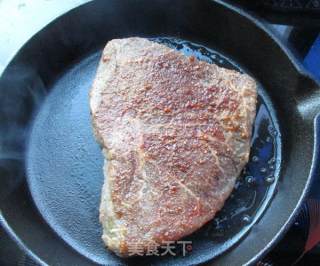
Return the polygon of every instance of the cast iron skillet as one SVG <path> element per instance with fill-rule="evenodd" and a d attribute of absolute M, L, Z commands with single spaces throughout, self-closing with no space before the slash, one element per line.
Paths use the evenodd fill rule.
<path fill-rule="evenodd" d="M 1 224 L 22 249 L 39 263 L 54 265 L 90 265 L 94 264 L 117 265 L 191 265 L 208 262 L 212 265 L 241 265 L 254 263 L 277 241 L 290 225 L 307 191 L 311 179 L 318 167 L 317 151 L 319 147 L 319 121 L 316 117 L 320 102 L 319 85 L 299 66 L 290 53 L 257 19 L 221 1 L 147 0 L 128 1 L 111 0 L 90 2 L 63 15 L 34 36 L 17 54 L 2 74 L 0 81 L 0 165 L 1 185 L 0 190 Z M 88 102 L 88 93 L 103 46 L 109 39 L 140 35 L 147 37 L 207 61 L 248 73 L 259 82 L 259 94 L 258 111 L 253 136 L 250 162 L 239 179 L 232 195 L 216 219 L 194 234 L 184 239 L 192 242 L 192 249 L 184 256 L 176 245 L 176 256 L 140 257 L 124 260 L 105 250 L 100 239 L 101 230 L 98 221 L 98 208 L 102 179 L 102 154 L 92 135 Z"/>

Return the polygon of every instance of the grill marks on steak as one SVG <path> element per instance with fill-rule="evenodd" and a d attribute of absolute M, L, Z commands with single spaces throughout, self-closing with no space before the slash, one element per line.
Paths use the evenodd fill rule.
<path fill-rule="evenodd" d="M 108 161 L 105 165 L 105 179 L 100 208 L 100 220 L 104 228 L 103 239 L 108 247 L 121 256 L 129 255 L 130 245 L 141 245 L 146 249 L 150 242 L 159 244 L 166 240 L 176 240 L 195 231 L 212 218 L 222 207 L 233 188 L 237 177 L 248 160 L 250 145 L 251 130 L 255 114 L 256 98 L 256 84 L 249 76 L 200 61 L 192 57 L 187 57 L 165 46 L 140 38 L 111 40 L 105 48 L 90 95 L 90 102 L 94 132 Z"/>

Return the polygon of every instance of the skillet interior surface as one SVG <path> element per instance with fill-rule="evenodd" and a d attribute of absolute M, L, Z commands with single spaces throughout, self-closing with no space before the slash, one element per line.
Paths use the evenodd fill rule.
<path fill-rule="evenodd" d="M 313 155 L 313 116 L 305 106 L 305 101 L 314 96 L 317 86 L 313 81 L 298 72 L 295 66 L 277 43 L 254 23 L 241 14 L 231 10 L 219 3 L 208 1 L 177 1 L 173 4 L 168 1 L 98 1 L 87 4 L 68 13 L 52 23 L 30 40 L 9 65 L 0 81 L 1 119 L 1 146 L 1 177 L 6 188 L 1 190 L 1 207 L 3 219 L 34 256 L 49 264 L 89 264 L 96 263 L 109 264 L 146 263 L 175 265 L 202 263 L 214 257 L 213 264 L 237 265 L 249 262 L 265 249 L 286 226 L 306 188 Z M 98 222 L 98 209 L 102 176 L 102 155 L 92 135 L 88 104 L 88 91 L 94 76 L 101 49 L 109 39 L 128 36 L 158 37 L 156 40 L 208 61 L 250 73 L 260 83 L 258 112 L 255 127 L 251 159 L 231 198 L 215 220 L 187 239 L 193 241 L 193 250 L 185 256 L 180 255 L 155 258 L 137 258 L 124 261 L 104 250 L 100 237 L 101 231 Z M 178 39 L 166 38 L 158 36 L 173 36 Z"/>
<path fill-rule="evenodd" d="M 105 250 L 101 238 L 101 227 L 98 221 L 98 210 L 103 177 L 102 169 L 103 165 L 103 156 L 93 137 L 88 102 L 89 91 L 101 53 L 99 51 L 71 67 L 56 82 L 41 107 L 40 111 L 36 117 L 31 132 L 27 155 L 27 175 L 32 195 L 37 206 L 46 221 L 70 246 L 97 263 L 106 264 L 110 263 L 119 264 L 124 262 Z M 280 161 L 280 144 L 273 116 L 273 110 L 269 110 L 266 103 L 270 101 L 260 86 L 258 108 L 252 143 L 251 160 L 236 184 L 236 188 L 220 213 L 213 221 L 193 235 L 183 240 L 192 242 L 192 251 L 184 257 L 177 243 L 176 248 L 177 258 L 171 255 L 143 258 L 144 263 L 177 265 L 178 256 L 180 264 L 194 264 L 209 260 L 225 251 L 240 239 L 250 228 L 265 208 L 273 193 L 275 186 L 275 179 L 278 175 L 276 167 Z M 209 49 L 184 41 L 168 38 L 153 39 L 182 51 L 188 55 L 194 55 L 201 59 L 230 68 L 240 70 L 235 64 Z M 141 262 L 142 258 L 126 260 L 128 262 Z"/>

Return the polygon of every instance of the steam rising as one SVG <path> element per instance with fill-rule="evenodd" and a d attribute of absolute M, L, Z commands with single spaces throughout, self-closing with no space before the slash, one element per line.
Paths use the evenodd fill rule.
<path fill-rule="evenodd" d="M 44 84 L 43 80 L 37 72 L 29 66 L 19 64 L 8 67 L 0 79 L 0 165 L 1 185 L 4 190 L 2 196 L 9 193 L 9 191 L 13 189 L 23 180 L 24 172 L 24 155 L 30 126 L 32 122 L 32 118 L 47 92 L 46 86 Z"/>

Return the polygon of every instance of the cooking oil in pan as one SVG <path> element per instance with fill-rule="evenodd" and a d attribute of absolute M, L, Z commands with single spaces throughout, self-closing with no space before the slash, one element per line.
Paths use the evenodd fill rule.
<path fill-rule="evenodd" d="M 99 146 L 95 141 L 92 132 L 90 113 L 88 105 L 88 93 L 101 55 L 101 51 L 76 64 L 68 70 L 56 81 L 35 118 L 28 146 L 27 172 L 29 187 L 35 203 L 45 220 L 57 234 L 62 239 L 80 253 L 99 264 L 106 265 L 123 265 L 127 263 L 106 250 L 101 240 L 101 226 L 98 221 L 99 213 L 98 209 L 103 178 L 102 168 L 103 160 Z M 272 107 L 261 85 L 258 92 L 257 114 L 252 136 L 252 144 L 250 160 L 237 182 L 234 190 L 223 208 L 214 219 L 195 233 L 185 239 L 192 242 L 192 252 L 188 251 L 185 256 L 150 256 L 130 259 L 130 263 L 137 261 L 136 265 L 194 265 L 214 258 L 228 249 L 249 231 L 266 208 L 272 197 L 277 181 L 280 145 L 277 126 Z M 187 55 L 193 55 L 202 60 L 228 68 L 244 72 L 242 68 L 218 53 L 199 45 L 184 41 L 169 38 L 153 39 L 181 51 Z M 180 258 L 178 264 L 176 258 Z"/>
<path fill-rule="evenodd" d="M 214 220 L 192 235 L 186 238 L 186 240 L 191 240 L 193 244 L 192 254 L 199 250 L 203 251 L 206 247 L 212 253 L 210 246 L 214 246 L 214 252 L 218 255 L 236 242 L 246 234 L 263 213 L 272 198 L 276 184 L 280 159 L 280 145 L 277 126 L 275 120 L 274 113 L 267 96 L 259 83 L 258 86 L 258 97 L 256 117 L 252 134 L 250 159 L 237 181 L 234 190 L 222 209 L 216 216 Z M 247 73 L 243 69 L 230 60 L 215 51 L 199 45 L 186 41 L 170 38 L 159 38 L 153 40 L 180 51 L 188 56 L 192 55 L 199 59 L 209 63 L 213 63 L 226 68 L 236 70 L 242 73 Z"/>

